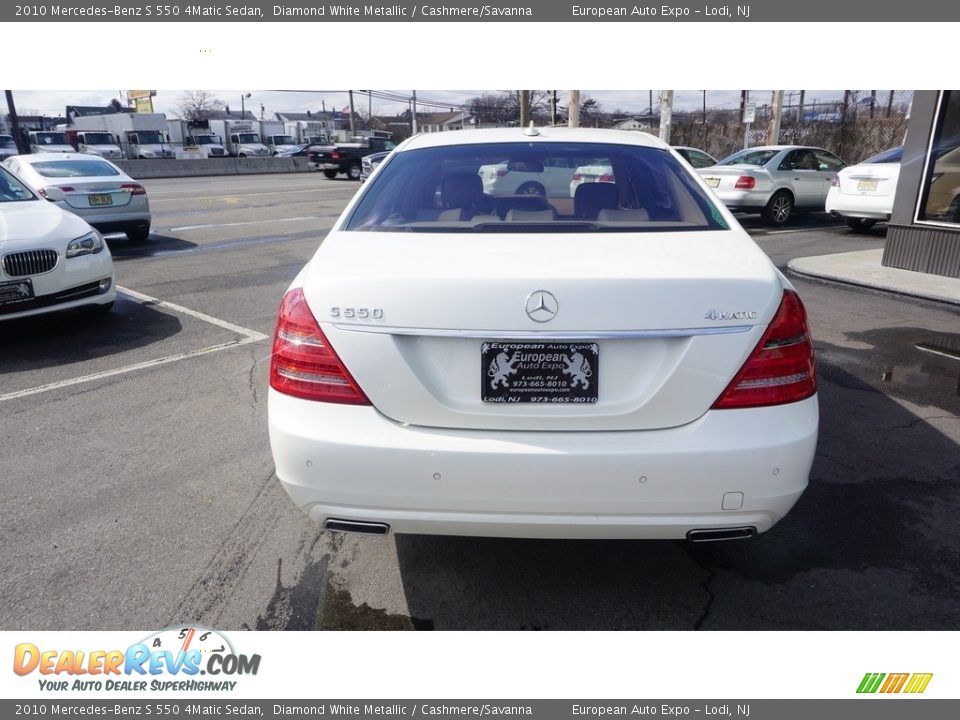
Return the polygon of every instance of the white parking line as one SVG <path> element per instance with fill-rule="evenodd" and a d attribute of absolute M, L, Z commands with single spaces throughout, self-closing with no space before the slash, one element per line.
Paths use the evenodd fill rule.
<path fill-rule="evenodd" d="M 178 313 L 185 314 L 246 337 L 251 341 L 258 341 L 268 338 L 267 335 L 234 324 L 191 309 L 150 296 L 118 285 L 117 290 L 122 293 L 147 304 L 164 307 Z"/>
<path fill-rule="evenodd" d="M 70 379 L 0 395 L 0 402 L 34 395 L 57 389 L 73 386 L 139 370 L 163 365 L 182 360 L 249 344 L 257 340 L 248 337 L 244 339 L 212 346 L 191 352 L 181 353 L 122 367 L 112 370 L 104 371 Z"/>
<path fill-rule="evenodd" d="M 314 216 L 304 216 L 302 217 L 285 218 L 251 221 L 226 223 L 204 224 L 193 225 L 173 227 L 169 228 L 170 232 L 210 228 L 234 227 L 269 223 L 290 222 L 308 220 L 316 220 L 321 218 Z"/>
<path fill-rule="evenodd" d="M 160 191 L 151 191 L 150 198 L 165 196 L 174 197 L 179 200 L 204 200 L 240 198 L 281 194 L 286 195 L 294 193 L 311 193 L 315 195 L 317 191 L 316 188 L 305 188 L 303 189 L 294 189 L 278 191 L 263 191 L 246 193 L 244 192 L 235 192 L 230 194 L 209 196 L 205 195 L 198 195 L 190 194 L 184 198 L 184 190 L 166 192 Z"/>
<path fill-rule="evenodd" d="M 826 226 L 814 228 L 800 228 L 785 230 L 773 231 L 765 232 L 764 235 L 772 235 L 819 231 L 824 231 L 840 229 L 845 229 L 846 225 L 839 225 L 835 226 Z"/>
<path fill-rule="evenodd" d="M 159 358 L 66 380 L 59 381 L 0 395 L 0 402 L 34 395 L 54 390 L 86 383 L 136 371 L 160 366 L 178 361 L 213 353 L 268 339 L 268 335 L 248 329 L 218 318 L 126 288 L 118 286 L 118 291 L 144 304 L 165 308 L 173 312 L 187 315 L 237 334 L 242 335 L 243 339 L 226 342 L 197 350 L 170 355 Z"/>

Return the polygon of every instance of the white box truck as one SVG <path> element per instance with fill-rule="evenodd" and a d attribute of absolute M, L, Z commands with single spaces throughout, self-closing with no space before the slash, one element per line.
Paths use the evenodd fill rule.
<path fill-rule="evenodd" d="M 81 116 L 75 118 L 73 129 L 77 131 L 102 130 L 111 133 L 128 159 L 154 159 L 175 158 L 175 152 L 170 143 L 165 115 L 161 113 L 108 113 L 110 114 Z"/>
<path fill-rule="evenodd" d="M 77 152 L 102 157 L 109 160 L 123 159 L 123 152 L 111 133 L 104 131 L 80 131 L 72 129 L 65 131 L 68 139 Z"/>
<path fill-rule="evenodd" d="M 170 139 L 175 148 L 182 148 L 186 151 L 190 151 L 190 156 L 195 157 L 194 153 L 198 153 L 202 158 L 221 158 L 226 157 L 227 153 L 221 137 L 213 132 L 209 127 L 209 121 L 204 120 L 192 121 L 186 121 L 178 119 L 167 120 Z"/>
<path fill-rule="evenodd" d="M 296 140 L 291 134 L 287 133 L 283 122 L 276 120 L 265 120 L 260 122 L 261 136 L 265 145 L 270 149 L 272 155 L 276 155 L 292 148 L 298 144 Z"/>
<path fill-rule="evenodd" d="M 65 132 L 61 130 L 56 130 L 52 131 L 29 131 L 28 136 L 30 153 L 43 153 L 47 152 L 58 153 L 71 153 L 76 152 L 75 148 L 71 145 Z"/>
<path fill-rule="evenodd" d="M 230 156 L 241 158 L 252 157 L 270 157 L 271 151 L 263 143 L 258 132 L 254 128 L 254 122 L 249 120 L 209 120 L 209 127 L 214 133 L 223 137 L 225 141 L 226 150 Z"/>
<path fill-rule="evenodd" d="M 320 145 L 325 145 L 330 143 L 330 139 L 323 122 L 319 121 L 288 121 L 285 125 L 286 133 L 292 136 L 295 140 L 297 144 Z"/>

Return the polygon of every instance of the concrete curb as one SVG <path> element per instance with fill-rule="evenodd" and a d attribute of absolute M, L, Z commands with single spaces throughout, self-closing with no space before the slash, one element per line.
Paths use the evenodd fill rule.
<path fill-rule="evenodd" d="M 960 279 L 881 266 L 883 249 L 875 249 L 793 259 L 788 264 L 789 270 L 800 275 L 829 280 L 951 304 L 960 305 Z"/>
<path fill-rule="evenodd" d="M 137 160 L 119 160 L 113 162 L 134 179 L 237 175 L 311 172 L 305 157 L 284 158 L 267 157 L 263 158 L 171 159 Z"/>

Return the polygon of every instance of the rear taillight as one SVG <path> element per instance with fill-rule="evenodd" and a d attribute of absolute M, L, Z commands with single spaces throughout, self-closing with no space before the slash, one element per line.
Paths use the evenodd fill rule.
<path fill-rule="evenodd" d="M 601 174 L 598 181 L 602 183 L 614 183 L 615 179 L 613 174 Z"/>
<path fill-rule="evenodd" d="M 743 408 L 784 404 L 810 398 L 816 391 L 816 382 L 813 345 L 809 334 L 804 307 L 797 294 L 790 290 L 786 290 L 776 314 L 756 347 L 737 375 L 714 404 L 713 409 Z"/>
<path fill-rule="evenodd" d="M 754 177 L 750 176 L 740 176 L 737 180 L 735 184 L 735 189 L 752 189 L 756 186 L 756 181 Z"/>
<path fill-rule="evenodd" d="M 146 191 L 143 186 L 135 183 L 126 183 L 121 185 L 121 190 L 129 191 L 131 195 L 145 195 Z"/>
<path fill-rule="evenodd" d="M 340 160 L 340 156 L 339 151 L 335 150 L 331 152 L 330 157 L 333 160 Z"/>
<path fill-rule="evenodd" d="M 361 405 L 369 405 L 370 401 L 356 383 L 328 342 L 308 306 L 302 290 L 298 288 L 287 293 L 281 303 L 273 344 L 270 373 L 270 384 L 272 388 L 282 393 L 304 399 L 326 402 Z"/>
<path fill-rule="evenodd" d="M 584 175 L 579 173 L 575 173 L 573 176 L 573 181 L 578 182 L 583 182 L 584 180 Z"/>
<path fill-rule="evenodd" d="M 503 177 L 507 175 L 509 171 L 508 169 L 504 167 L 505 168 L 497 168 L 496 171 L 496 177 Z"/>
<path fill-rule="evenodd" d="M 71 186 L 50 186 L 56 188 L 64 192 L 74 192 L 75 188 Z M 42 198 L 48 199 L 47 188 L 39 188 L 37 192 Z"/>

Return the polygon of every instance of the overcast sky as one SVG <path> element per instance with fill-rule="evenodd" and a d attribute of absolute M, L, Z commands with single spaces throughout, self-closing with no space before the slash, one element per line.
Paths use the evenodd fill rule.
<path fill-rule="evenodd" d="M 245 108 L 259 114 L 263 104 L 267 118 L 277 111 L 297 112 L 342 109 L 350 104 L 347 91 L 314 91 L 212 90 L 215 95 L 236 111 L 241 110 L 241 97 L 249 93 L 251 97 L 243 100 Z M 121 94 L 120 90 L 78 91 L 21 91 L 13 91 L 18 113 L 27 114 L 62 115 L 66 105 L 83 105 L 104 106 Z M 650 90 L 583 90 L 586 95 L 597 100 L 605 112 L 619 109 L 639 115 L 648 107 Z M 418 101 L 435 102 L 448 105 L 444 107 L 431 107 L 423 102 L 418 102 L 418 112 L 440 112 L 459 105 L 473 97 L 498 90 L 417 90 Z M 740 90 L 707 90 L 707 108 L 734 108 L 739 106 Z M 154 100 L 155 110 L 174 117 L 178 99 L 184 95 L 184 90 L 159 90 Z M 674 100 L 675 111 L 694 110 L 702 107 L 703 93 L 699 90 L 677 91 Z M 805 99 L 806 103 L 831 101 L 843 98 L 843 90 L 807 90 Z M 374 98 L 372 104 L 374 114 L 396 114 L 407 108 L 404 103 Z M 771 90 L 751 90 L 751 100 L 760 105 L 771 103 Z M 355 91 L 355 106 L 366 111 L 368 104 L 367 96 Z M 785 92 L 785 103 L 796 102 L 800 91 Z M 566 106 L 567 90 L 558 91 L 559 105 Z M 385 92 L 409 96 L 411 90 L 394 90 Z M 658 106 L 658 90 L 653 90 L 654 109 Z"/>

